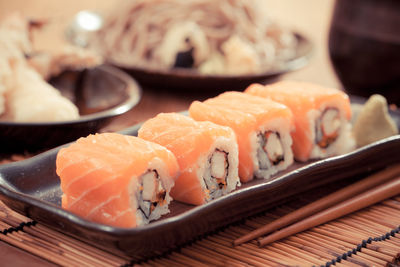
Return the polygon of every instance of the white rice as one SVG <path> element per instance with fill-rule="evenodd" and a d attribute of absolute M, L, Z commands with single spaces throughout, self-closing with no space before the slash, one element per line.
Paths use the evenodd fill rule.
<path fill-rule="evenodd" d="M 253 164 L 255 177 L 260 178 L 267 179 L 278 172 L 284 170 L 293 163 L 292 140 L 290 133 L 292 129 L 286 119 L 278 118 L 269 122 L 259 127 L 259 129 L 250 135 L 251 145 L 251 155 L 254 165 Z M 280 138 L 281 145 L 283 146 L 283 153 L 284 159 L 278 165 L 268 164 L 268 169 L 261 169 L 259 165 L 258 149 L 260 148 L 260 144 L 258 140 L 258 134 L 263 134 L 270 131 L 274 132 L 279 134 Z"/>
<path fill-rule="evenodd" d="M 238 147 L 235 136 L 231 137 L 233 138 L 218 137 L 208 151 L 206 155 L 203 156 L 198 159 L 197 168 L 197 176 L 200 182 L 203 189 L 207 191 L 207 187 L 206 183 L 209 185 L 213 185 L 213 188 L 208 189 L 209 193 L 206 200 L 207 202 L 211 200 L 222 196 L 234 190 L 236 186 L 240 186 L 240 183 L 238 173 Z M 211 172 L 210 159 L 217 149 L 218 150 L 227 153 L 228 163 L 228 174 L 226 180 L 226 186 L 220 189 L 215 179 L 211 177 Z"/>
<path fill-rule="evenodd" d="M 140 199 L 137 198 L 138 194 L 136 194 L 140 188 L 140 179 L 132 179 L 132 183 L 130 187 L 132 191 L 131 192 L 131 200 L 132 206 L 136 214 L 136 221 L 138 226 L 147 224 L 151 221 L 159 219 L 163 215 L 169 213 L 170 211 L 168 207 L 172 199 L 169 193 L 174 184 L 174 180 L 170 177 L 168 173 L 168 169 L 163 161 L 159 158 L 153 158 L 152 162 L 149 162 L 147 170 L 141 176 L 145 175 L 148 171 L 156 171 L 159 177 L 159 181 L 166 192 L 165 197 L 165 201 L 163 205 L 157 205 L 147 218 L 139 208 L 139 203 Z"/>
<path fill-rule="evenodd" d="M 312 159 L 319 159 L 328 157 L 347 153 L 355 149 L 355 141 L 352 132 L 352 124 L 348 121 L 340 108 L 331 103 L 326 103 L 321 106 L 319 110 L 310 110 L 307 115 L 310 122 L 309 138 L 312 140 L 313 146 L 309 158 Z M 337 139 L 331 143 L 328 147 L 324 148 L 321 147 L 315 142 L 316 138 L 316 121 L 319 120 L 324 111 L 329 108 L 333 108 L 339 110 L 340 124 L 340 128 Z"/>

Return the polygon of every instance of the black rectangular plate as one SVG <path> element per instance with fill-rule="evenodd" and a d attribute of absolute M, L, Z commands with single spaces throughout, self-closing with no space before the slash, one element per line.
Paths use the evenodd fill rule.
<path fill-rule="evenodd" d="M 55 160 L 59 147 L 46 152 L 27 160 L 0 166 L 0 199 L 12 209 L 56 230 L 117 254 L 123 254 L 131 256 L 135 261 L 158 255 L 197 238 L 202 235 L 267 209 L 295 195 L 329 183 L 376 171 L 394 163 L 400 163 L 400 134 L 358 149 L 348 154 L 308 163 L 295 163 L 289 169 L 274 176 L 269 181 L 257 179 L 242 186 L 230 194 L 198 207 L 177 202 L 173 202 L 170 207 L 171 213 L 157 221 L 153 222 L 148 225 L 131 229 L 118 228 L 90 222 L 61 208 L 60 203 L 61 190 L 59 184 L 59 179 L 55 171 Z M 139 124 L 122 132 L 126 134 L 136 135 Z M 399 125 L 400 116 L 397 112 L 391 114 Z"/>

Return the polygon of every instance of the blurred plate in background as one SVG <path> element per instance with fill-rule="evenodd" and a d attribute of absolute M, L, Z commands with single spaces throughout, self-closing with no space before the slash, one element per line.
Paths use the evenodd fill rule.
<path fill-rule="evenodd" d="M 50 83 L 58 89 L 78 107 L 81 116 L 78 120 L 55 122 L 22 123 L 2 121 L 0 123 L 0 144 L 3 153 L 27 151 L 38 151 L 50 148 L 73 141 L 82 136 L 87 136 L 88 134 L 95 133 L 108 124 L 113 118 L 126 112 L 133 108 L 139 101 L 141 97 L 141 90 L 137 83 L 128 75 L 114 67 L 105 65 L 91 69 L 87 69 L 83 71 L 67 71 L 51 79 Z"/>
<path fill-rule="evenodd" d="M 111 58 L 105 58 L 105 61 L 125 71 L 133 76 L 141 85 L 156 88 L 186 91 L 198 91 L 196 92 L 209 91 L 242 90 L 250 84 L 255 82 L 264 83 L 272 81 L 282 74 L 299 69 L 307 64 L 310 58 L 313 47 L 311 42 L 304 36 L 299 33 L 293 32 L 296 42 L 295 50 L 292 57 L 282 61 L 274 66 L 262 71 L 252 74 L 237 75 L 219 74 L 212 75 L 199 73 L 197 70 L 188 68 L 158 69 L 152 69 L 147 67 L 128 65 Z M 66 38 L 73 44 L 82 47 L 86 47 L 90 44 L 89 40 L 103 25 L 103 19 L 101 15 L 95 12 L 88 10 L 83 10 L 77 14 L 70 25 L 66 30 Z"/>
<path fill-rule="evenodd" d="M 162 88 L 175 89 L 189 91 L 215 91 L 238 90 L 242 90 L 252 83 L 262 83 L 271 82 L 285 73 L 299 69 L 307 64 L 310 58 L 312 50 L 312 44 L 307 38 L 295 32 L 297 44 L 294 56 L 288 60 L 282 62 L 278 65 L 263 72 L 253 74 L 239 75 L 210 75 L 202 74 L 192 69 L 178 68 L 174 69 L 156 70 L 126 65 L 110 60 L 107 61 L 113 65 L 122 69 L 133 76 L 141 85 L 157 88 Z"/>

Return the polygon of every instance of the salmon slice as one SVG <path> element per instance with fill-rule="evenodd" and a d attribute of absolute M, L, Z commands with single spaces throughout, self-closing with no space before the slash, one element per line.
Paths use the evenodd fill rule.
<path fill-rule="evenodd" d="M 239 183 L 238 174 L 238 151 L 235 134 L 230 128 L 217 125 L 210 122 L 197 122 L 187 116 L 175 113 L 162 113 L 145 122 L 140 129 L 138 135 L 141 138 L 160 144 L 173 152 L 176 157 L 180 167 L 180 174 L 171 193 L 173 198 L 182 202 L 196 205 L 200 205 L 226 194 L 235 189 Z"/>
<path fill-rule="evenodd" d="M 286 105 L 293 111 L 296 130 L 292 133 L 294 154 L 296 159 L 300 161 L 306 161 L 311 158 L 320 158 L 347 152 L 354 148 L 354 142 L 350 132 L 351 128 L 348 122 L 351 116 L 351 110 L 349 98 L 345 93 L 339 90 L 325 87 L 315 84 L 303 82 L 287 81 L 282 81 L 277 83 L 265 86 L 260 84 L 253 84 L 246 89 L 245 93 L 270 99 Z"/>
<path fill-rule="evenodd" d="M 157 144 L 136 137 L 113 133 L 103 133 L 81 138 L 74 143 L 58 152 L 56 162 L 56 172 L 60 179 L 63 193 L 62 200 L 62 208 L 95 222 L 120 227 L 134 227 L 145 224 L 152 220 L 158 219 L 162 215 L 168 212 L 168 205 L 171 200 L 169 194 L 179 170 L 178 164 L 174 155 L 165 148 Z"/>
<path fill-rule="evenodd" d="M 291 111 L 285 106 L 270 100 L 238 92 L 226 92 L 214 98 L 211 98 L 203 102 L 195 101 L 190 105 L 189 112 L 190 116 L 196 120 L 201 121 L 210 121 L 217 124 L 227 126 L 233 129 L 237 137 L 239 149 L 239 174 L 241 182 L 247 182 L 253 179 L 254 175 L 259 178 L 268 178 L 273 174 L 280 170 L 284 169 L 293 162 L 293 158 L 291 150 L 291 143 L 290 132 L 293 128 L 292 115 Z M 276 153 L 280 154 L 279 156 L 282 160 L 275 164 L 273 158 Z M 268 138 L 271 132 L 271 138 Z"/>

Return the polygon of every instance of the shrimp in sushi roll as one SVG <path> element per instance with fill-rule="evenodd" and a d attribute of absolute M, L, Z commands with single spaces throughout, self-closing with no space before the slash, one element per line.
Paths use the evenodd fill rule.
<path fill-rule="evenodd" d="M 136 137 L 113 133 L 103 133 L 81 138 L 74 143 L 58 152 L 56 162 L 56 171 L 61 181 L 61 188 L 63 192 L 62 201 L 62 208 L 92 221 L 118 227 L 134 227 L 146 224 L 169 212 L 168 205 L 172 199 L 169 194 L 179 170 L 175 156 L 165 148 L 157 144 Z"/>
<path fill-rule="evenodd" d="M 293 154 L 291 149 L 292 141 L 290 133 L 293 128 L 292 113 L 286 106 L 266 99 L 238 92 L 226 92 L 214 98 L 211 98 L 203 102 L 195 101 L 190 105 L 189 112 L 190 116 L 196 120 L 201 121 L 210 121 L 220 125 L 228 126 L 234 130 L 237 136 L 239 148 L 239 174 L 241 182 L 247 182 L 253 179 L 254 177 L 267 179 L 272 175 L 286 168 L 293 163 Z"/>
<path fill-rule="evenodd" d="M 351 132 L 351 125 L 349 121 L 351 117 L 351 110 L 349 98 L 345 93 L 339 90 L 325 87 L 310 83 L 302 82 L 282 81 L 277 83 L 265 86 L 260 84 L 253 84 L 244 91 L 248 94 L 263 97 L 283 104 L 289 107 L 292 111 L 294 115 L 296 130 L 292 133 L 293 141 L 293 149 L 295 158 L 300 161 L 306 161 L 309 159 L 317 159 L 345 153 L 351 151 L 355 146 L 355 142 Z"/>
<path fill-rule="evenodd" d="M 175 154 L 180 167 L 180 173 L 171 192 L 172 197 L 176 200 L 187 203 L 197 205 L 203 204 L 219 197 L 227 194 L 233 190 L 240 184 L 238 176 L 238 148 L 235 134 L 230 128 L 221 126 L 210 122 L 197 122 L 187 116 L 176 113 L 162 113 L 145 122 L 140 129 L 138 135 L 139 137 L 159 144 L 164 146 Z"/>

